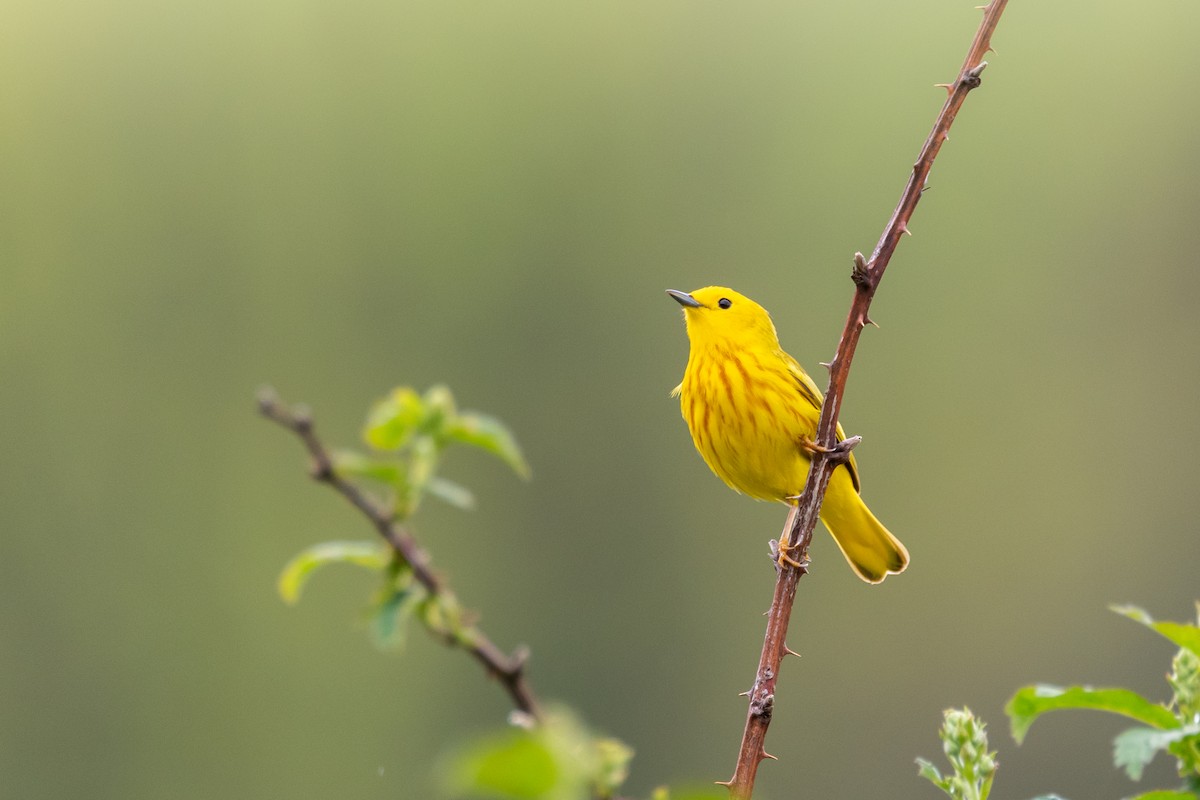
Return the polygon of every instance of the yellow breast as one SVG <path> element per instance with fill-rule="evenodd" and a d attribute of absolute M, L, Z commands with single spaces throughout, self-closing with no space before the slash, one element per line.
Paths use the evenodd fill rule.
<path fill-rule="evenodd" d="M 716 346 L 699 348 L 693 347 L 680 389 L 681 409 L 696 447 L 710 468 L 733 489 L 759 499 L 781 501 L 800 493 L 807 474 L 808 460 L 800 444 L 801 438 L 814 439 L 819 408 L 791 370 L 783 353 L 759 353 Z"/>

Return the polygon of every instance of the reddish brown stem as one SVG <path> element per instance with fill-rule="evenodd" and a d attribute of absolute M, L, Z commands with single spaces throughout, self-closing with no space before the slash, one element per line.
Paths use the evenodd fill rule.
<path fill-rule="evenodd" d="M 837 442 L 835 432 L 849 370 L 862 329 L 870 322 L 868 311 L 876 289 L 921 196 L 934 161 L 963 102 L 970 91 L 979 86 L 993 32 L 1008 0 L 992 0 L 984 9 L 984 17 L 954 84 L 947 85 L 947 98 L 914 165 L 909 181 L 869 260 L 856 253 L 852 276 L 855 284 L 854 297 L 834 359 L 829 365 L 830 379 L 818 425 L 817 443 L 829 449 Z M 734 775 L 726 784 L 733 800 L 748 800 L 752 794 L 758 766 L 768 756 L 763 743 L 773 714 L 777 679 L 783 657 L 789 652 L 785 639 L 799 579 L 807 570 L 784 563 L 778 573 L 755 681 L 749 693 L 749 708 Z M 815 452 L 804 489 L 788 516 L 781 538 L 797 561 L 804 565 L 821 504 L 836 461 L 829 452 Z"/>
<path fill-rule="evenodd" d="M 368 519 L 379 534 L 398 555 L 412 568 L 414 577 L 432 597 L 446 592 L 442 581 L 429 567 L 429 557 L 406 528 L 395 521 L 389 513 L 356 485 L 338 475 L 329 452 L 314 432 L 314 423 L 308 413 L 287 408 L 271 390 L 264 390 L 259 397 L 259 409 L 264 416 L 292 432 L 302 441 L 312 460 L 311 474 L 314 479 L 335 489 Z M 511 656 L 505 654 L 478 629 L 473 629 L 470 638 L 445 637 L 446 643 L 467 649 L 506 690 L 516 708 L 534 720 L 540 720 L 541 715 L 536 698 L 525 677 L 525 655 L 521 650 Z"/>

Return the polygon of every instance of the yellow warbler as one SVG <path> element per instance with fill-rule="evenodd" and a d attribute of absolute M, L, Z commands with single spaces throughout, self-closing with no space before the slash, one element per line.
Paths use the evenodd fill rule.
<path fill-rule="evenodd" d="M 712 286 L 688 293 L 669 289 L 668 294 L 682 305 L 691 349 L 682 383 L 671 394 L 681 396 L 681 410 L 699 452 L 713 472 L 735 490 L 758 499 L 794 504 L 806 481 L 823 397 L 819 389 L 794 358 L 781 348 L 775 328 L 765 308 L 729 288 Z M 853 457 L 833 471 L 819 515 L 857 575 L 868 583 L 879 583 L 889 574 L 902 572 L 910 561 L 906 548 L 879 522 L 860 497 L 857 468 Z M 840 424 L 837 430 L 838 441 L 846 438 Z"/>

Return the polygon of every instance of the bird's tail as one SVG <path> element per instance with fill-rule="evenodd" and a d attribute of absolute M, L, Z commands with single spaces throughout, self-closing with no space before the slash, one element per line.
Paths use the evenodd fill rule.
<path fill-rule="evenodd" d="M 820 518 L 832 535 L 850 565 L 862 580 L 874 584 L 881 582 L 889 574 L 902 573 L 909 563 L 909 555 L 904 545 L 879 522 L 858 494 L 847 469 L 839 467 L 833 473 L 820 512 Z"/>

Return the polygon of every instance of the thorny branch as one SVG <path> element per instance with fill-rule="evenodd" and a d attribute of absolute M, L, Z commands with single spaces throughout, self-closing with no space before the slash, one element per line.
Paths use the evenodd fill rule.
<path fill-rule="evenodd" d="M 447 591 L 441 578 L 430 569 L 428 556 L 409 531 L 353 483 L 338 475 L 329 452 L 315 433 L 313 420 L 307 411 L 287 408 L 271 389 L 261 391 L 258 400 L 260 413 L 295 434 L 302 441 L 312 460 L 311 474 L 313 479 L 336 490 L 364 515 L 396 554 L 411 566 L 415 578 L 431 596 L 439 596 Z M 505 654 L 478 629 L 473 629 L 468 640 L 446 636 L 446 643 L 467 649 L 506 690 L 517 710 L 540 722 L 541 714 L 536 698 L 525 677 L 525 652 L 521 650 L 511 656 Z"/>
<path fill-rule="evenodd" d="M 862 329 L 871 322 L 868 313 L 875 291 L 902 235 L 908 232 L 908 224 L 923 191 L 932 166 L 954 120 L 969 92 L 980 85 L 992 36 L 1008 0 L 992 0 L 983 9 L 983 19 L 954 84 L 942 84 L 949 94 L 915 163 L 907 185 L 869 260 L 856 252 L 852 276 L 856 291 L 836 353 L 829 365 L 830 379 L 817 429 L 817 443 L 831 450 L 836 442 L 835 432 L 849 369 Z M 755 682 L 748 693 L 749 709 L 734 775 L 726 784 L 733 800 L 748 800 L 751 796 L 760 761 L 772 757 L 763 746 L 774 708 L 776 684 L 782 659 L 790 651 L 784 643 L 799 579 L 806 570 L 784 563 L 778 574 Z M 837 460 L 836 454 L 817 452 L 813 456 L 806 484 L 797 504 L 790 510 L 781 538 L 801 564 L 807 563 L 807 552 L 825 491 Z"/>

